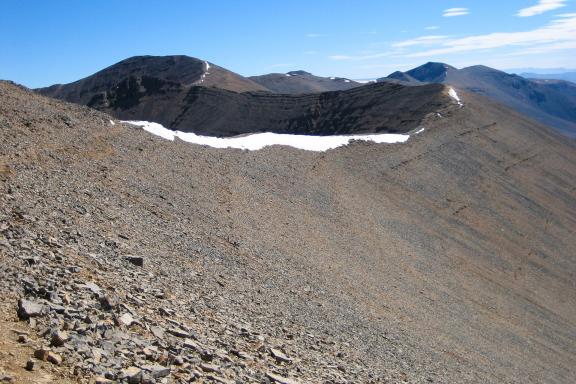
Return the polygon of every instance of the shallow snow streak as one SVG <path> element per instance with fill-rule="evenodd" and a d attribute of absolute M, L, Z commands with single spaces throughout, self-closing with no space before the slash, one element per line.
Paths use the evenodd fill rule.
<path fill-rule="evenodd" d="M 201 145 L 205 145 L 216 148 L 231 148 L 253 150 L 258 150 L 267 146 L 278 145 L 283 145 L 310 151 L 324 151 L 346 145 L 352 140 L 372 141 L 378 143 L 401 143 L 405 142 L 409 139 L 410 135 L 406 134 L 382 134 L 360 135 L 318 136 L 279 134 L 267 132 L 234 137 L 222 138 L 197 135 L 193 133 L 170 130 L 157 123 L 144 121 L 123 121 L 126 123 L 138 126 L 151 133 L 168 140 L 173 140 L 177 137 L 182 140 L 188 142 Z M 425 128 L 421 128 L 413 134 L 421 133 Z"/>
<path fill-rule="evenodd" d="M 208 71 L 210 68 L 210 64 L 206 61 L 204 61 L 204 67 L 205 67 L 200 79 L 197 83 L 200 84 L 204 82 L 206 76 L 210 74 Z"/>
<path fill-rule="evenodd" d="M 450 97 L 451 97 L 457 102 L 459 106 L 463 106 L 463 104 L 460 99 L 454 88 L 450 87 L 449 92 L 448 92 Z"/>

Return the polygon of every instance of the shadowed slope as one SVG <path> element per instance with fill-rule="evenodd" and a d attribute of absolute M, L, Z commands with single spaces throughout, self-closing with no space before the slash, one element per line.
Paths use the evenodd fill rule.
<path fill-rule="evenodd" d="M 110 114 L 122 120 L 143 120 L 157 122 L 170 129 L 212 136 L 229 136 L 246 133 L 265 132 L 317 135 L 373 133 L 404 133 L 420 126 L 428 115 L 454 106 L 443 85 L 431 84 L 420 87 L 408 87 L 400 84 L 378 83 L 343 91 L 298 95 L 281 95 L 266 93 L 238 93 L 222 89 L 196 86 L 184 87 L 171 81 L 153 82 L 142 77 L 142 81 L 126 80 L 105 92 L 105 96 L 93 98 L 87 105 Z"/>

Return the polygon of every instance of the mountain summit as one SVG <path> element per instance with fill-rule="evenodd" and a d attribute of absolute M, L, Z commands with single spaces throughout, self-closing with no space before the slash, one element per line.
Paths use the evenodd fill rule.
<path fill-rule="evenodd" d="M 407 75 L 422 82 L 441 82 L 445 81 L 450 73 L 457 70 L 456 68 L 444 63 L 434 62 L 428 62 L 428 63 L 413 69 L 406 72 Z"/>
<path fill-rule="evenodd" d="M 256 91 L 266 91 L 265 88 L 235 73 L 203 60 L 186 56 L 137 56 L 123 60 L 88 77 L 69 84 L 59 84 L 36 90 L 41 94 L 77 103 L 89 105 L 93 104 L 100 100 L 107 100 L 112 89 L 120 92 L 119 97 L 136 98 L 144 95 L 163 92 L 175 89 L 186 89 L 193 86 L 216 87 L 237 92 Z"/>
<path fill-rule="evenodd" d="M 384 79 L 394 79 L 406 81 L 411 84 L 424 83 L 440 83 L 452 85 L 457 88 L 485 96 L 510 107 L 521 113 L 553 127 L 570 136 L 576 137 L 576 84 L 560 81 L 548 82 L 528 79 L 481 65 L 472 66 L 461 69 L 442 63 L 430 62 L 406 72 L 394 72 Z"/>

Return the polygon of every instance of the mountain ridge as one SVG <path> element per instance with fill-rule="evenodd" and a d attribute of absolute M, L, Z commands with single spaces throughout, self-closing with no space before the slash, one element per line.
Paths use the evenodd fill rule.
<path fill-rule="evenodd" d="M 404 133 L 418 127 L 425 120 L 427 115 L 442 111 L 453 104 L 445 87 L 431 84 L 420 87 L 407 87 L 404 83 L 384 82 L 362 86 L 347 79 L 320 78 L 303 71 L 298 71 L 273 77 L 284 79 L 295 79 L 296 83 L 282 81 L 282 87 L 296 85 L 295 94 L 280 94 L 263 91 L 264 86 L 258 84 L 259 90 L 255 92 L 238 92 L 238 87 L 232 89 L 216 86 L 220 72 L 238 79 L 235 84 L 246 84 L 243 79 L 255 84 L 252 80 L 239 77 L 201 60 L 181 56 L 177 57 L 138 57 L 125 60 L 77 82 L 36 90 L 41 94 L 85 105 L 110 114 L 122 120 L 145 120 L 158 123 L 168 128 L 210 136 L 228 136 L 258 132 L 319 135 L 372 133 Z M 330 87 L 350 89 L 313 93 L 301 93 L 303 82 L 314 89 Z"/>
<path fill-rule="evenodd" d="M 421 66 L 402 73 L 423 83 L 432 82 L 448 84 L 463 90 L 484 95 L 543 123 L 554 127 L 569 136 L 576 137 L 576 87 L 572 88 L 570 84 L 560 87 L 556 84 L 526 79 L 520 76 L 501 71 L 482 65 L 477 65 L 458 69 L 443 63 L 430 62 Z M 399 74 L 395 72 L 392 78 L 399 78 Z"/>

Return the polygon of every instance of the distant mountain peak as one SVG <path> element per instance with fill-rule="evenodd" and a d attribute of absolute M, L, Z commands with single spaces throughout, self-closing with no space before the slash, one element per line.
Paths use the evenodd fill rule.
<path fill-rule="evenodd" d="M 450 71 L 456 71 L 456 68 L 444 63 L 438 62 L 428 62 L 405 73 L 416 79 L 423 82 L 442 82 L 446 77 L 446 73 Z"/>
<path fill-rule="evenodd" d="M 309 72 L 302 70 L 297 70 L 284 73 L 274 73 L 263 75 L 250 77 L 249 79 L 261 85 L 274 93 L 294 94 L 315 93 L 330 91 L 340 91 L 360 86 L 361 84 L 350 79 L 338 77 L 325 77 L 317 76 Z"/>
<path fill-rule="evenodd" d="M 429 62 L 406 72 L 395 72 L 384 78 L 378 79 L 378 81 L 387 81 L 394 80 L 418 86 L 418 82 L 448 84 L 462 90 L 479 94 L 497 101 L 545 124 L 550 125 L 570 136 L 576 135 L 576 87 L 567 82 L 551 82 L 531 80 L 483 65 L 474 65 L 459 69 L 440 62 Z M 416 78 L 416 82 L 409 80 Z"/>
<path fill-rule="evenodd" d="M 298 70 L 294 71 L 291 71 L 286 73 L 287 75 L 294 76 L 302 76 L 307 75 L 312 76 L 312 74 L 303 70 Z"/>

